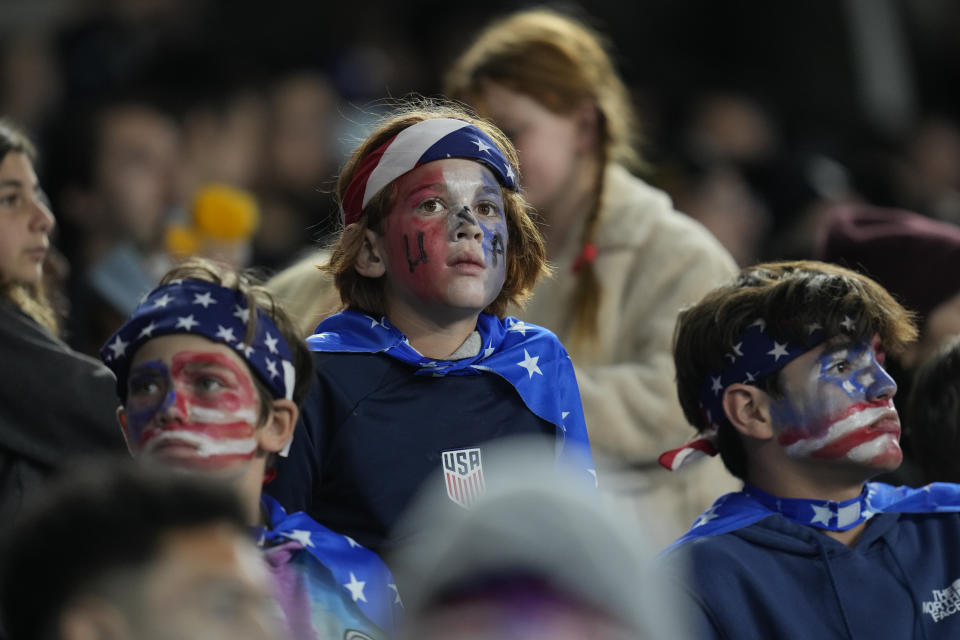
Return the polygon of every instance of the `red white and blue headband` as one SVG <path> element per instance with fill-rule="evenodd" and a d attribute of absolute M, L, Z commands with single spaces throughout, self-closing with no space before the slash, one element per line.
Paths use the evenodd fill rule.
<path fill-rule="evenodd" d="M 370 201 L 384 188 L 398 178 L 419 166 L 432 161 L 453 158 L 464 158 L 481 162 L 493 172 L 502 186 L 513 191 L 519 190 L 515 169 L 490 137 L 477 127 L 463 120 L 448 118 L 434 118 L 421 121 L 403 130 L 367 156 L 360 164 L 344 193 L 342 204 L 344 226 L 357 222 Z"/>
<path fill-rule="evenodd" d="M 107 342 L 100 351 L 101 358 L 117 377 L 117 393 L 120 398 L 126 398 L 130 362 L 139 347 L 145 342 L 158 336 L 174 334 L 195 334 L 229 346 L 246 362 L 276 398 L 292 399 L 295 382 L 295 371 L 289 346 L 269 316 L 262 310 L 257 309 L 255 334 L 249 345 L 245 341 L 250 314 L 245 296 L 238 291 L 201 280 L 187 279 L 174 281 L 155 289 L 140 303 L 131 316 Z"/>
<path fill-rule="evenodd" d="M 682 446 L 664 453 L 659 458 L 660 464 L 669 470 L 676 470 L 685 464 L 705 455 L 712 456 L 718 454 L 717 439 L 720 425 L 727 419 L 722 404 L 725 388 L 736 383 L 758 386 L 763 379 L 781 369 L 793 360 L 823 342 L 827 336 L 822 326 L 815 323 L 806 327 L 807 338 L 801 342 L 778 341 L 767 329 L 767 322 L 763 319 L 757 319 L 747 326 L 723 358 L 724 364 L 721 370 L 709 374 L 703 382 L 700 393 L 701 418 L 697 434 Z M 840 328 L 851 332 L 855 325 L 855 321 L 845 316 Z"/>

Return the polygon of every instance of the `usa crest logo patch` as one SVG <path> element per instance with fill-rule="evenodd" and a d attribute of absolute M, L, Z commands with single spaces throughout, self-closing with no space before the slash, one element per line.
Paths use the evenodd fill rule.
<path fill-rule="evenodd" d="M 485 492 L 485 483 L 483 474 L 481 452 L 480 448 L 472 448 L 441 452 L 444 472 L 444 479 L 448 497 L 455 503 L 465 508 L 469 508 Z"/>

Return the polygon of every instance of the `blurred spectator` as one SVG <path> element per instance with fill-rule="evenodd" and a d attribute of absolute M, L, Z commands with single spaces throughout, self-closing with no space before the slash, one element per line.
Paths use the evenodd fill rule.
<path fill-rule="evenodd" d="M 46 37 L 39 34 L 19 34 L 4 41 L 0 53 L 0 113 L 17 122 L 34 135 L 38 134 L 61 99 L 61 78 L 52 46 Z"/>
<path fill-rule="evenodd" d="M 683 430 L 683 417 L 672 386 L 674 371 L 669 349 L 677 312 L 736 273 L 732 257 L 703 226 L 675 210 L 669 196 L 629 173 L 639 163 L 634 109 L 606 47 L 606 38 L 578 19 L 548 10 L 528 10 L 506 16 L 488 25 L 449 67 L 445 92 L 491 118 L 515 143 L 520 158 L 522 192 L 540 216 L 548 256 L 555 269 L 555 278 L 541 279 L 519 316 L 524 320 L 549 328 L 561 338 L 574 363 L 592 445 L 623 470 L 600 477 L 600 487 L 618 493 L 629 510 L 663 509 L 664 515 L 657 524 L 665 539 L 682 529 L 732 481 L 714 461 L 698 466 L 690 477 L 662 475 L 655 462 L 660 451 Z"/>
<path fill-rule="evenodd" d="M 440 503 L 445 499 L 435 492 L 425 490 L 401 527 L 397 538 L 405 538 L 404 529 L 431 531 L 425 543 L 401 550 L 394 558 L 409 622 L 404 638 L 423 640 L 450 638 L 477 640 L 622 640 L 642 638 L 685 639 L 684 627 L 671 599 L 671 587 L 647 561 L 653 552 L 652 543 L 631 518 L 598 500 L 595 493 L 566 479 L 574 474 L 559 473 L 538 443 L 514 439 L 497 446 L 489 458 L 497 461 L 488 475 L 486 494 L 468 510 L 451 511 Z"/>
<path fill-rule="evenodd" d="M 98 362 L 74 352 L 58 338 L 54 314 L 45 298 L 42 271 L 55 221 L 34 171 L 34 146 L 13 126 L 0 120 L 0 528 L 11 526 L 21 509 L 40 494 L 45 480 L 76 460 L 88 455 L 122 452 L 122 442 L 113 417 L 112 375 Z"/>
<path fill-rule="evenodd" d="M 938 351 L 921 365 L 914 376 L 912 389 L 906 404 L 905 416 L 910 427 L 909 435 L 916 462 L 922 474 L 923 482 L 960 482 L 960 405 L 960 336 L 945 342 Z"/>
<path fill-rule="evenodd" d="M 931 117 L 921 122 L 908 140 L 902 163 L 899 168 L 899 180 L 902 204 L 911 209 L 945 221 L 960 224 L 960 129 L 955 120 L 939 117 Z"/>
<path fill-rule="evenodd" d="M 201 483 L 194 477 L 101 465 L 79 471 L 41 498 L 6 542 L 0 581 L 0 613 L 9 640 L 86 640 L 98 638 L 149 640 L 196 638 L 234 640 L 277 639 L 278 613 L 268 594 L 266 571 L 244 527 L 244 510 L 234 495 L 224 487 Z"/>
<path fill-rule="evenodd" d="M 317 72 L 303 71 L 287 75 L 274 84 L 269 97 L 269 115 L 264 180 L 261 186 L 264 224 L 259 228 L 255 241 L 255 260 L 258 265 L 268 267 L 288 266 L 292 258 L 312 240 L 321 240 L 331 235 L 338 221 L 337 209 L 332 197 L 333 180 L 342 159 L 340 152 L 339 97 L 323 75 Z"/>
<path fill-rule="evenodd" d="M 171 211 L 177 205 L 175 175 L 180 165 L 178 127 L 170 117 L 144 99 L 128 98 L 91 108 L 87 117 L 81 117 L 76 129 L 63 132 L 57 152 L 51 163 L 59 183 L 59 200 L 65 227 L 61 244 L 73 267 L 71 341 L 79 350 L 94 353 L 169 266 L 163 246 L 164 231 Z"/>

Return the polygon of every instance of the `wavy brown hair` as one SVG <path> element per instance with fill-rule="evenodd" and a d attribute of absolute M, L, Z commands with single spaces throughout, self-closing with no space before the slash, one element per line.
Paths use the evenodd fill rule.
<path fill-rule="evenodd" d="M 812 261 L 762 263 L 745 269 L 734 281 L 710 292 L 697 304 L 680 312 L 674 336 L 674 358 L 676 367 L 678 396 L 687 421 L 700 431 L 706 428 L 700 405 L 700 393 L 707 376 L 723 367 L 723 358 L 748 325 L 759 318 L 766 320 L 766 330 L 778 341 L 804 343 L 808 338 L 808 326 L 814 323 L 823 326 L 826 340 L 840 334 L 845 316 L 855 321 L 854 327 L 841 333 L 856 340 L 869 340 L 877 333 L 885 351 L 897 356 L 917 337 L 914 314 L 904 308 L 880 285 L 863 275 L 836 265 Z M 724 416 L 719 421 L 719 450 L 726 466 L 735 476 L 745 479 L 747 466 L 745 450 L 738 435 Z M 779 395 L 779 374 L 775 373 L 757 385 L 774 395 Z"/>
<path fill-rule="evenodd" d="M 332 275 L 344 306 L 378 317 L 385 315 L 386 309 L 383 278 L 374 279 L 360 275 L 355 268 L 356 259 L 365 241 L 365 230 L 370 229 L 381 234 L 383 220 L 394 204 L 396 196 L 395 184 L 391 183 L 372 199 L 364 209 L 358 222 L 348 225 L 336 240 L 329 262 L 321 268 Z M 503 317 L 510 304 L 521 306 L 529 296 L 538 278 L 548 272 L 542 235 L 531 217 L 527 203 L 519 193 L 501 187 L 508 233 L 506 274 L 504 284 L 498 296 L 483 312 Z M 358 167 L 368 155 L 403 130 L 419 122 L 436 118 L 451 118 L 465 121 L 477 127 L 491 138 L 519 177 L 519 170 L 516 151 L 509 139 L 496 127 L 488 121 L 477 118 L 464 108 L 452 103 L 428 100 L 402 102 L 355 150 L 341 171 L 336 188 L 337 199 L 341 201 Z"/>

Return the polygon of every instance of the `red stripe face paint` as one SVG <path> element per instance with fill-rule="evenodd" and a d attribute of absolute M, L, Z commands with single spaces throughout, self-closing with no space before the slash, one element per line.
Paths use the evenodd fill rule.
<path fill-rule="evenodd" d="M 135 364 L 130 373 L 126 408 L 129 437 L 136 455 L 160 459 L 173 465 L 196 469 L 224 469 L 254 458 L 258 448 L 254 433 L 257 424 L 259 400 L 248 369 L 241 360 L 225 347 L 220 351 L 179 350 L 172 357 Z"/>
<path fill-rule="evenodd" d="M 398 300 L 428 315 L 434 310 L 441 314 L 453 309 L 483 310 L 498 296 L 505 280 L 508 240 L 502 191 L 492 172 L 480 163 L 463 159 L 447 159 L 427 163 L 396 180 L 397 200 L 385 220 L 381 246 L 387 265 L 387 288 L 388 308 Z"/>
<path fill-rule="evenodd" d="M 883 354 L 875 338 L 872 342 L 854 343 L 832 340 L 795 359 L 781 371 L 783 397 L 772 401 L 771 414 L 778 431 L 777 439 L 789 457 L 797 459 L 842 460 L 881 470 L 897 468 L 903 458 L 899 444 L 900 422 L 892 399 L 896 391 L 896 384 L 882 366 Z"/>

